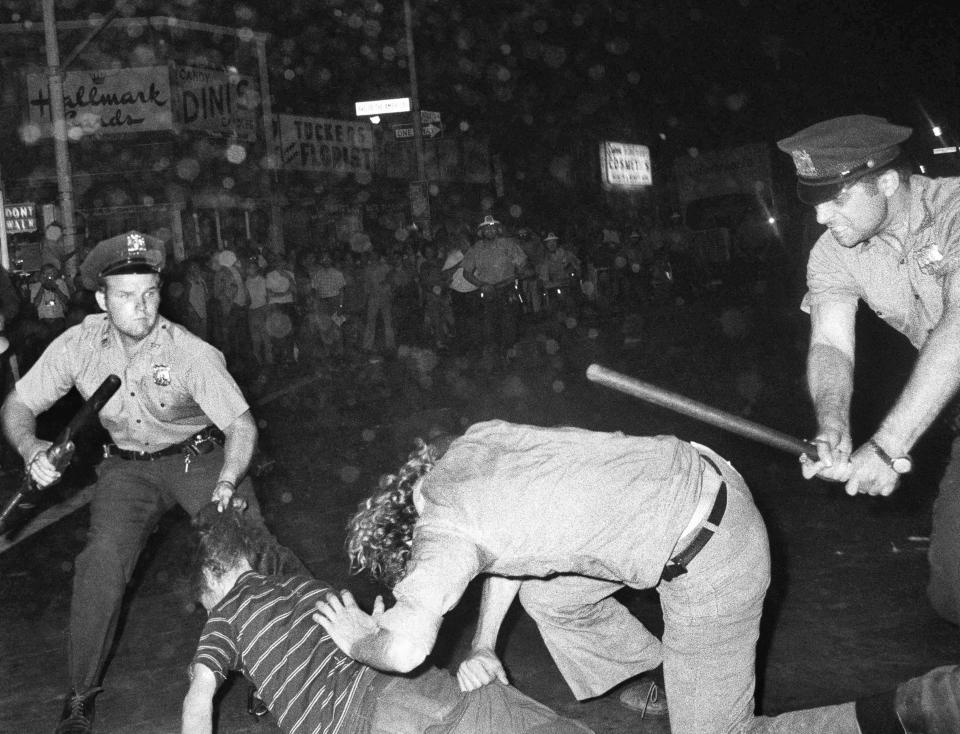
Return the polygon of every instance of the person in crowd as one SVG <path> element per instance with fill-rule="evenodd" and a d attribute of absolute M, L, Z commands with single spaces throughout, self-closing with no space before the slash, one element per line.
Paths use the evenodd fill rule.
<path fill-rule="evenodd" d="M 267 328 L 267 318 L 270 311 L 267 299 L 267 286 L 265 277 L 257 255 L 251 255 L 245 265 L 246 277 L 243 283 L 247 294 L 247 322 L 249 329 L 251 352 L 254 360 L 259 367 L 270 366 L 274 361 L 271 340 Z"/>
<path fill-rule="evenodd" d="M 342 306 L 343 290 L 346 284 L 344 276 L 341 270 L 335 267 L 332 254 L 328 249 L 321 253 L 318 265 L 311 276 L 311 284 L 321 303 L 330 314 L 336 313 Z"/>
<path fill-rule="evenodd" d="M 332 734 L 362 731 L 372 734 L 487 734 L 589 734 L 589 728 L 560 716 L 510 687 L 497 685 L 468 693 L 461 692 L 450 673 L 429 667 L 410 677 L 380 672 L 349 658 L 311 618 L 315 603 L 332 591 L 327 583 L 307 577 L 267 575 L 260 570 L 263 558 L 271 556 L 271 538 L 263 551 L 263 536 L 242 511 L 230 507 L 221 513 L 210 505 L 198 516 L 199 546 L 192 567 L 199 599 L 209 613 L 190 670 L 190 686 L 183 703 L 182 734 L 212 734 L 214 694 L 232 670 L 241 670 L 257 688 L 282 732 L 294 734 L 322 731 Z M 376 601 L 377 610 L 382 612 L 382 600 Z"/>
<path fill-rule="evenodd" d="M 421 287 L 424 306 L 423 326 L 426 338 L 435 349 L 442 349 L 446 347 L 453 335 L 454 321 L 447 284 L 447 279 L 442 269 L 446 258 L 442 248 L 428 243 L 424 245 L 423 260 L 419 269 L 418 279 Z"/>
<path fill-rule="evenodd" d="M 220 335 L 218 341 L 229 365 L 239 365 L 247 356 L 248 338 L 247 305 L 249 301 L 244 281 L 243 263 L 232 250 L 222 250 L 216 256 L 217 267 L 214 273 L 214 296 L 219 306 Z"/>
<path fill-rule="evenodd" d="M 543 289 L 545 309 L 553 313 L 561 312 L 570 314 L 576 311 L 578 301 L 581 266 L 579 258 L 572 252 L 559 245 L 559 237 L 550 231 L 543 240 L 545 251 L 539 267 L 538 275 Z"/>
<path fill-rule="evenodd" d="M 205 270 L 200 259 L 192 258 L 185 263 L 184 283 L 185 291 L 183 299 L 184 326 L 200 339 L 206 341 L 209 334 L 208 303 L 210 299 Z"/>
<path fill-rule="evenodd" d="M 342 293 L 342 307 L 341 312 L 344 320 L 340 327 L 345 353 L 355 354 L 360 350 L 363 333 L 363 321 L 366 302 L 366 296 L 364 288 L 364 270 L 363 261 L 364 257 L 362 253 L 350 251 L 345 254 L 342 268 L 345 284 Z"/>
<path fill-rule="evenodd" d="M 847 703 L 767 717 L 754 716 L 755 652 L 764 597 L 771 577 L 768 543 L 764 524 L 741 474 L 711 449 L 670 436 L 638 437 L 566 427 L 545 428 L 490 421 L 472 426 L 462 437 L 421 444 L 399 472 L 381 480 L 381 488 L 361 506 L 349 525 L 348 550 L 354 563 L 392 587 L 396 603 L 390 610 L 367 615 L 347 591 L 318 601 L 315 619 L 351 658 L 384 671 L 408 671 L 419 665 L 433 647 L 444 614 L 454 607 L 472 579 L 485 573 L 478 624 L 470 653 L 456 671 L 463 691 L 508 678 L 495 650 L 500 626 L 516 595 L 537 625 L 551 654 L 578 700 L 601 695 L 622 681 L 662 665 L 669 706 L 649 676 L 623 690 L 621 700 L 648 713 L 668 713 L 671 731 L 693 734 L 728 732 L 832 732 L 839 734 L 898 731 L 947 733 L 960 730 L 960 666 L 941 667 L 896 689 Z M 660 641 L 611 596 L 623 587 L 658 589 L 665 627 Z"/>
<path fill-rule="evenodd" d="M 90 527 L 85 547 L 75 562 L 69 638 L 69 675 L 71 685 L 57 733 L 82 734 L 93 730 L 94 704 L 113 639 L 125 591 L 143 547 L 165 511 L 178 504 L 192 515 L 211 500 L 223 508 L 234 502 L 246 503 L 254 521 L 263 523 L 247 470 L 257 440 L 257 427 L 239 387 L 227 371 L 222 354 L 180 326 L 159 316 L 160 274 L 166 254 L 162 240 L 133 231 L 98 243 L 81 264 L 81 271 L 104 313 L 93 315 L 56 338 L 8 395 L 2 407 L 3 434 L 24 460 L 27 472 L 40 488 L 54 484 L 61 475 L 46 455 L 51 442 L 37 438 L 37 418 L 73 387 L 86 399 L 112 374 L 121 377 L 121 387 L 100 410 L 100 421 L 110 435 L 90 504 Z M 304 567 L 287 551 L 286 567 L 299 570 Z"/>
<path fill-rule="evenodd" d="M 336 265 L 331 251 L 325 250 L 320 255 L 319 264 L 311 279 L 316 299 L 315 304 L 317 324 L 315 330 L 320 342 L 322 352 L 331 357 L 339 357 L 343 352 L 343 343 L 341 329 L 343 321 L 342 313 L 344 289 L 346 285 L 345 275 Z"/>
<path fill-rule="evenodd" d="M 515 238 L 504 235 L 501 223 L 491 215 L 486 215 L 478 227 L 479 240 L 465 253 L 461 264 L 464 278 L 480 290 L 480 313 L 482 321 L 482 336 L 485 350 L 498 349 L 501 359 L 516 342 L 519 312 L 515 286 L 517 278 L 526 262 L 526 256 Z"/>
<path fill-rule="evenodd" d="M 649 274 L 650 256 L 650 247 L 639 230 L 632 230 L 620 252 L 626 261 L 624 285 L 625 285 L 624 300 L 629 310 L 637 310 L 642 306 L 646 296 L 647 285 L 646 281 Z"/>
<path fill-rule="evenodd" d="M 37 281 L 30 284 L 30 300 L 36 310 L 38 319 L 45 332 L 44 346 L 64 330 L 66 315 L 69 308 L 70 291 L 57 266 L 51 263 L 46 263 L 42 267 Z"/>
<path fill-rule="evenodd" d="M 480 289 L 464 277 L 462 264 L 466 247 L 457 239 L 452 239 L 448 244 L 447 254 L 441 271 L 447 280 L 453 317 L 454 339 L 455 351 L 462 356 L 468 354 L 477 344 L 477 327 L 479 319 L 479 309 Z"/>
<path fill-rule="evenodd" d="M 265 276 L 268 306 L 267 329 L 275 360 L 281 364 L 292 364 L 296 361 L 294 356 L 295 342 L 293 335 L 298 331 L 297 312 L 297 298 L 296 279 L 286 253 L 270 253 L 268 258 L 270 262 Z"/>
<path fill-rule="evenodd" d="M 517 233 L 517 239 L 526 256 L 526 261 L 521 271 L 520 278 L 520 287 L 525 309 L 528 313 L 537 314 L 541 312 L 543 295 L 539 275 L 545 252 L 544 244 L 540 237 L 528 227 L 521 227 Z"/>
<path fill-rule="evenodd" d="M 367 299 L 367 313 L 363 344 L 364 350 L 370 352 L 374 349 L 378 317 L 383 320 L 384 348 L 390 352 L 396 351 L 396 343 L 392 317 L 393 287 L 393 270 L 386 255 L 370 251 L 364 271 L 364 288 Z"/>
<path fill-rule="evenodd" d="M 601 232 L 591 234 L 592 245 L 588 249 L 588 279 L 592 285 L 591 289 L 599 305 L 616 310 L 623 309 L 625 285 L 624 281 L 626 260 L 620 252 L 621 246 L 619 232 L 610 228 L 603 228 Z"/>
<path fill-rule="evenodd" d="M 869 115 L 850 115 L 820 122 L 778 142 L 780 149 L 790 154 L 797 170 L 799 199 L 815 208 L 818 222 L 827 228 L 813 246 L 807 263 L 807 291 L 801 306 L 812 318 L 806 375 L 817 421 L 818 461 L 805 461 L 802 474 L 844 483 L 847 494 L 890 495 L 911 466 L 910 449 L 956 396 L 960 382 L 960 178 L 933 179 L 913 174 L 900 146 L 913 131 Z M 854 381 L 856 311 L 861 300 L 888 324 L 908 338 L 919 354 L 901 394 L 867 439 L 855 447 L 851 433 L 850 410 Z M 956 437 L 934 506 L 929 551 L 930 575 L 927 593 L 936 612 L 953 623 L 960 623 L 960 440 Z"/>
<path fill-rule="evenodd" d="M 420 328 L 423 321 L 423 309 L 415 253 L 410 245 L 394 249 L 391 256 L 393 291 L 393 306 L 392 311 L 395 323 L 395 328 L 402 342 L 409 344 L 418 340 Z"/>

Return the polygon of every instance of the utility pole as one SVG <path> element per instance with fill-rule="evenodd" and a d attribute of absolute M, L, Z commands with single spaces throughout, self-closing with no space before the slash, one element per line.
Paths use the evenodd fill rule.
<path fill-rule="evenodd" d="M 70 255 L 64 265 L 67 275 L 71 277 L 76 274 L 77 262 L 76 226 L 74 212 L 74 200 L 71 165 L 69 154 L 63 95 L 63 78 L 60 66 L 59 50 L 53 0 L 43 0 L 43 19 L 53 134 L 56 168 L 59 188 L 63 245 L 63 251 Z"/>
<path fill-rule="evenodd" d="M 404 9 L 409 78 L 410 80 L 411 104 L 417 172 L 417 181 L 411 184 L 418 188 L 426 207 L 423 215 L 424 235 L 427 239 L 431 239 L 431 218 L 429 188 L 426 176 L 421 114 L 420 109 L 413 30 L 413 25 L 411 0 L 404 0 Z"/>

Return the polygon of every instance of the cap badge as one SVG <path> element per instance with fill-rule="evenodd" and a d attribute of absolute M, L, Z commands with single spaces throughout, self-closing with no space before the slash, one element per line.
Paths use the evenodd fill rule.
<path fill-rule="evenodd" d="M 133 232 L 127 235 L 126 241 L 127 251 L 128 255 L 145 254 L 147 249 L 145 239 L 141 234 Z"/>
<path fill-rule="evenodd" d="M 163 387 L 169 386 L 171 383 L 170 368 L 168 365 L 160 364 L 153 364 L 152 367 L 154 381 L 156 385 Z"/>
<path fill-rule="evenodd" d="M 817 170 L 809 153 L 804 150 L 793 150 L 791 155 L 798 173 L 800 176 L 809 177 L 817 177 Z"/>

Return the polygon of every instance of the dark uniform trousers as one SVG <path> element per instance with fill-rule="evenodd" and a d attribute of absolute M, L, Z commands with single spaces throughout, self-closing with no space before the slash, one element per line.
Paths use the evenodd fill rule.
<path fill-rule="evenodd" d="M 208 453 L 190 456 L 189 464 L 180 453 L 152 461 L 125 460 L 115 455 L 105 459 L 99 467 L 99 476 L 93 492 L 90 525 L 86 546 L 76 559 L 70 622 L 69 669 L 72 685 L 81 692 L 98 684 L 115 632 L 123 598 L 141 552 L 163 514 L 177 503 L 192 516 L 209 503 L 223 463 L 223 448 L 217 447 Z M 248 502 L 248 512 L 263 522 L 251 481 L 247 477 L 236 492 Z M 292 553 L 283 549 L 285 561 L 283 572 L 310 574 Z"/>

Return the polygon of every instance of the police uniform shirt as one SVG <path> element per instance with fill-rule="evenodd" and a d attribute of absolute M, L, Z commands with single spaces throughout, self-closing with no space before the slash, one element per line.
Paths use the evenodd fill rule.
<path fill-rule="evenodd" d="M 906 336 L 917 349 L 921 348 L 943 314 L 943 287 L 945 276 L 960 267 L 960 178 L 933 179 L 915 175 L 910 177 L 911 200 L 907 233 L 902 244 L 902 253 L 881 235 L 853 248 L 842 247 L 828 230 L 816 241 L 809 258 L 807 269 L 807 292 L 800 307 L 807 312 L 815 305 L 832 302 L 856 304 L 860 298 L 891 326 Z"/>
<path fill-rule="evenodd" d="M 34 414 L 39 415 L 75 386 L 84 399 L 88 398 L 111 373 L 121 378 L 120 390 L 105 404 L 99 415 L 102 424 L 120 448 L 133 451 L 153 452 L 183 441 L 212 423 L 224 430 L 249 408 L 235 381 L 228 372 L 222 353 L 183 328 L 161 317 L 132 360 L 127 357 L 116 331 L 104 313 L 90 316 L 55 339 L 34 365 L 15 385 L 19 397 Z"/>
<path fill-rule="evenodd" d="M 463 270 L 468 273 L 475 272 L 476 276 L 482 283 L 491 284 L 497 284 L 514 276 L 517 269 L 522 268 L 526 262 L 526 255 L 515 239 L 507 237 L 498 237 L 493 240 L 480 240 L 466 252 L 462 264 Z"/>

